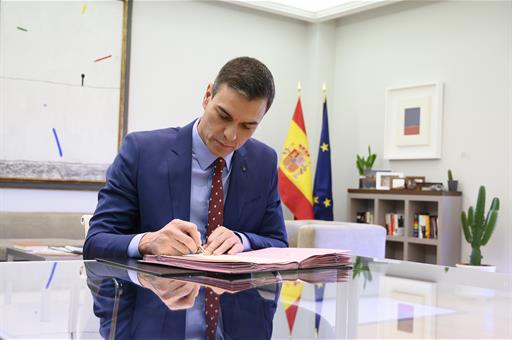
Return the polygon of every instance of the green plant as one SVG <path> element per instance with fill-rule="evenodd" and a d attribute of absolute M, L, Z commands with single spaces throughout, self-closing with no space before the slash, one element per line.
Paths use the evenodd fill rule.
<path fill-rule="evenodd" d="M 357 256 L 356 259 L 355 263 L 353 265 L 353 277 L 351 278 L 355 279 L 362 274 L 363 274 L 363 288 L 367 288 L 366 287 L 367 282 L 371 282 L 372 281 L 372 277 L 370 269 L 368 265 L 368 260 L 365 258 L 364 260 L 361 256 Z"/>
<path fill-rule="evenodd" d="M 464 210 L 461 214 L 461 221 L 465 239 L 471 245 L 472 251 L 470 255 L 470 264 L 476 266 L 480 266 L 482 257 L 480 247 L 486 245 L 490 238 L 495 228 L 500 204 L 499 198 L 493 198 L 490 208 L 484 219 L 485 211 L 485 204 L 486 194 L 484 186 L 480 186 L 475 211 L 472 206 L 470 206 L 467 213 Z"/>
<path fill-rule="evenodd" d="M 452 171 L 450 168 L 448 171 L 448 179 L 449 181 L 453 181 L 453 176 Z"/>
<path fill-rule="evenodd" d="M 359 155 L 357 155 L 356 165 L 359 172 L 359 175 L 363 176 L 366 169 L 371 169 L 374 163 L 377 156 L 373 153 L 371 151 L 370 145 L 368 145 L 368 157 L 366 158 Z"/>

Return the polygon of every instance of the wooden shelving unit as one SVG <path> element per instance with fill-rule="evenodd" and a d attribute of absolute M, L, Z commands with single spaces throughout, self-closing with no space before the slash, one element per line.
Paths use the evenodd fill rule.
<path fill-rule="evenodd" d="M 392 212 L 402 214 L 404 218 L 404 236 L 395 236 L 387 235 L 386 240 L 386 258 L 452 266 L 459 262 L 461 237 L 460 215 L 462 208 L 462 192 L 444 192 L 404 190 L 398 191 L 363 189 L 348 189 L 348 207 L 347 212 L 349 221 L 355 222 L 357 213 L 361 211 L 371 211 L 374 216 L 374 224 L 385 226 L 385 214 Z M 413 236 L 414 213 L 426 213 L 437 215 L 438 239 L 421 239 Z"/>

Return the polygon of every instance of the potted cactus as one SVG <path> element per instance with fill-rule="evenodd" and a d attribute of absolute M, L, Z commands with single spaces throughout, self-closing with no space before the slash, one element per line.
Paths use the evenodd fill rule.
<path fill-rule="evenodd" d="M 475 266 L 475 268 L 486 271 L 495 271 L 496 267 L 488 265 L 482 264 L 481 263 L 482 256 L 480 248 L 486 245 L 491 237 L 495 228 L 500 204 L 499 198 L 493 198 L 488 212 L 485 215 L 485 204 L 486 194 L 484 186 L 480 186 L 477 200 L 476 211 L 471 205 L 469 208 L 467 214 L 464 210 L 461 214 L 461 219 L 462 227 L 465 239 L 471 246 L 472 250 L 470 256 L 469 266 Z M 469 264 L 457 264 L 457 267 L 467 267 Z"/>
<path fill-rule="evenodd" d="M 368 147 L 368 157 L 366 158 L 363 156 L 357 155 L 356 164 L 360 177 L 359 182 L 359 188 L 361 188 L 365 187 L 364 183 L 365 177 L 365 171 L 371 169 L 374 163 L 376 158 L 376 154 L 371 152 L 371 148 L 369 144 Z"/>
<path fill-rule="evenodd" d="M 456 192 L 458 187 L 458 181 L 453 179 L 453 176 L 452 171 L 450 168 L 448 171 L 448 191 L 452 192 Z"/>

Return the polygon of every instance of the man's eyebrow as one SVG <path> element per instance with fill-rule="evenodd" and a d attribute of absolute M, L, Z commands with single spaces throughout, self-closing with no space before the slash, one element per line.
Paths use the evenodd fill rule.
<path fill-rule="evenodd" d="M 219 111 L 220 111 L 226 115 L 231 119 L 233 119 L 232 118 L 231 114 L 222 107 L 223 106 L 218 105 L 217 107 Z M 256 121 L 251 121 L 249 122 L 242 122 L 242 124 L 251 125 L 257 125 L 260 123 Z"/>
<path fill-rule="evenodd" d="M 231 118 L 232 118 L 230 113 L 225 110 L 222 106 L 218 105 L 217 106 L 218 110 L 225 114 Z"/>

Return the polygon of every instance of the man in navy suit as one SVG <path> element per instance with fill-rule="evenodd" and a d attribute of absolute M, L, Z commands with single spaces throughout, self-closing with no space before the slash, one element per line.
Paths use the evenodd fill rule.
<path fill-rule="evenodd" d="M 222 67 L 213 84 L 208 85 L 203 100 L 204 114 L 198 119 L 184 127 L 132 133 L 127 135 L 116 158 L 107 173 L 107 183 L 100 191 L 98 204 L 84 245 L 84 258 L 109 257 L 138 257 L 148 254 L 182 255 L 196 252 L 202 243 L 209 254 L 236 253 L 268 247 L 287 247 L 287 238 L 277 186 L 277 156 L 274 150 L 251 137 L 272 104 L 275 92 L 272 74 L 265 65 L 252 57 L 234 58 Z M 219 227 L 206 239 L 209 197 L 212 184 L 212 166 L 220 156 L 226 165 L 222 173 L 224 202 L 223 225 Z"/>

